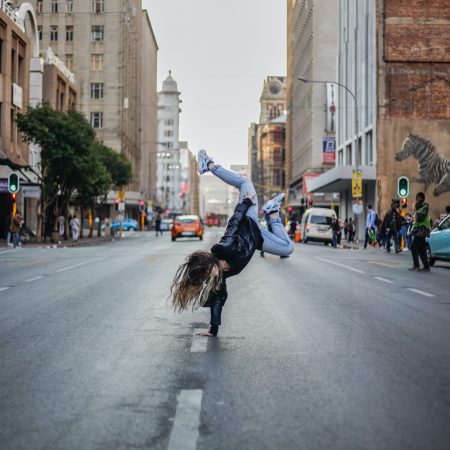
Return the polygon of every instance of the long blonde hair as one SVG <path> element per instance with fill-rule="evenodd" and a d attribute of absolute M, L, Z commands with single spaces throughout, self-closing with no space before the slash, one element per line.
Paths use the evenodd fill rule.
<path fill-rule="evenodd" d="M 218 259 L 209 252 L 203 251 L 197 251 L 187 256 L 185 263 L 179 266 L 176 273 L 170 289 L 170 293 L 169 297 L 175 310 L 180 312 L 186 309 L 191 305 L 194 307 L 199 306 L 203 306 L 206 302 L 210 293 L 218 290 L 222 282 L 222 269 Z"/>

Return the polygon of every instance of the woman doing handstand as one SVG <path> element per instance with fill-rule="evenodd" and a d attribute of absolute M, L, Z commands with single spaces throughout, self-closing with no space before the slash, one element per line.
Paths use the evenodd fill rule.
<path fill-rule="evenodd" d="M 181 311 L 191 306 L 209 306 L 211 310 L 211 326 L 209 331 L 199 334 L 203 336 L 216 336 L 221 322 L 221 314 L 222 308 L 227 298 L 226 279 L 240 273 L 251 259 L 256 249 L 279 256 L 289 256 L 293 251 L 293 244 L 289 238 L 279 217 L 280 206 L 284 197 L 284 193 L 276 195 L 263 205 L 262 209 L 269 218 L 271 232 L 259 226 L 258 221 L 258 204 L 255 188 L 250 180 L 214 163 L 204 150 L 200 150 L 198 154 L 198 172 L 203 174 L 209 171 L 226 183 L 239 189 L 239 201 L 223 235 L 219 242 L 212 247 L 210 252 L 204 251 L 197 251 L 187 256 L 185 263 L 179 266 L 170 289 L 170 298 L 175 309 Z"/>

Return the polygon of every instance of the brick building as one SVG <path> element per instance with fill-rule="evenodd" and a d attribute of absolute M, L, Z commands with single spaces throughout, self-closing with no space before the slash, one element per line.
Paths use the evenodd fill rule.
<path fill-rule="evenodd" d="M 450 3 L 446 0 L 435 0 L 428 2 L 413 0 L 377 0 L 377 95 L 378 99 L 377 122 L 377 191 L 378 209 L 383 212 L 389 207 L 390 200 L 395 197 L 398 176 L 407 176 L 411 181 L 408 209 L 411 213 L 416 191 L 424 190 L 431 207 L 432 218 L 436 219 L 450 202 L 450 178 L 448 162 L 450 158 Z"/>

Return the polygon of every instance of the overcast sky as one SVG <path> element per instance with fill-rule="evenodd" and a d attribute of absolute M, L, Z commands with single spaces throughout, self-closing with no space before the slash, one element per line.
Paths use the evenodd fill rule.
<path fill-rule="evenodd" d="M 265 77 L 269 75 L 286 75 L 286 0 L 143 0 L 143 8 L 148 10 L 159 48 L 158 61 L 158 92 L 170 69 L 181 93 L 180 140 L 188 141 L 192 152 L 204 147 L 215 158 L 216 162 L 225 165 L 247 163 L 247 134 L 250 123 L 259 121 L 259 99 Z"/>

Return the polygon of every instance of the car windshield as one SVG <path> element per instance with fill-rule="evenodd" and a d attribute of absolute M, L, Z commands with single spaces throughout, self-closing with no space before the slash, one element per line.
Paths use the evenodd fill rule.
<path fill-rule="evenodd" d="M 181 216 L 176 218 L 176 221 L 182 223 L 192 223 L 198 220 L 199 219 L 194 216 Z"/>
<path fill-rule="evenodd" d="M 331 217 L 323 216 L 318 216 L 312 215 L 311 218 L 310 223 L 314 224 L 325 225 L 331 225 L 332 221 L 332 219 Z"/>

